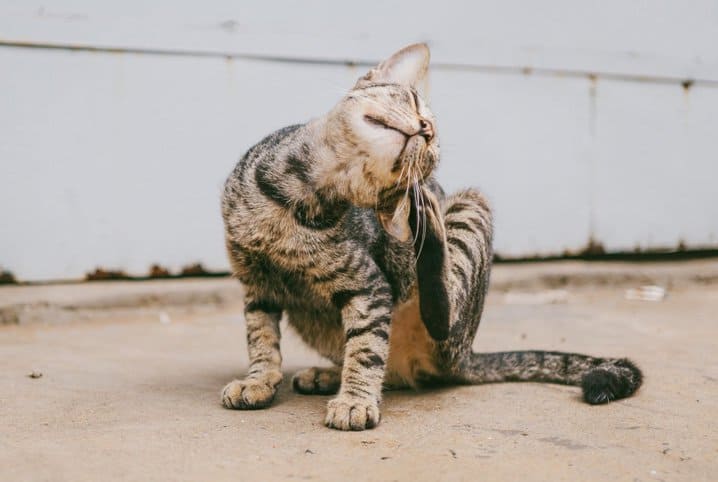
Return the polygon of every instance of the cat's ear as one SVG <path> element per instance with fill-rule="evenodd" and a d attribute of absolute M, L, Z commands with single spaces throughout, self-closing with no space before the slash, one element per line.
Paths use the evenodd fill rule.
<path fill-rule="evenodd" d="M 380 222 L 386 232 L 395 238 L 403 242 L 407 241 L 411 235 L 411 228 L 409 222 L 409 217 L 410 211 L 408 202 L 403 201 L 398 204 L 394 211 L 379 211 L 377 214 Z"/>
<path fill-rule="evenodd" d="M 424 43 L 419 43 L 410 45 L 400 50 L 371 70 L 363 77 L 358 80 L 356 87 L 372 83 L 393 83 L 416 87 L 425 77 L 428 69 L 430 58 L 430 54 L 428 46 Z"/>

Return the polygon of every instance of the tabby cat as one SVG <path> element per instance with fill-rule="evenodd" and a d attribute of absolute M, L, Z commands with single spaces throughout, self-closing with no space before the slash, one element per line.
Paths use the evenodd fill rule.
<path fill-rule="evenodd" d="M 439 147 L 434 116 L 416 89 L 428 71 L 429 51 L 425 44 L 407 46 L 368 72 L 329 113 L 304 124 L 286 127 L 267 137 L 247 152 L 227 179 L 221 203 L 232 270 L 245 288 L 245 314 L 250 365 L 246 378 L 229 382 L 220 398 L 226 408 L 255 409 L 269 406 L 282 379 L 279 323 L 283 313 L 304 341 L 333 363 L 331 367 L 311 367 L 295 374 L 292 387 L 301 394 L 338 394 L 328 404 L 325 425 L 342 430 L 363 430 L 379 424 L 382 389 L 445 383 L 470 384 L 510 381 L 529 381 L 581 385 L 587 403 L 598 404 L 631 395 L 641 384 L 641 371 L 627 359 L 600 358 L 570 353 L 538 351 L 475 353 L 472 349 L 488 286 L 492 255 L 492 217 L 485 198 L 472 188 L 447 196 L 431 175 L 439 160 Z"/>

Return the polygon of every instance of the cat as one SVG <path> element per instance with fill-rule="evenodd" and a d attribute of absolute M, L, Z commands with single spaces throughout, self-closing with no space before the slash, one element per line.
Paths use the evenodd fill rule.
<path fill-rule="evenodd" d="M 325 426 L 342 430 L 365 430 L 379 424 L 382 389 L 441 384 L 474 384 L 509 381 L 537 381 L 582 386 L 585 401 L 594 405 L 629 396 L 641 386 L 642 373 L 630 360 L 557 352 L 533 351 L 474 353 L 471 348 L 479 323 L 488 286 L 492 257 L 492 215 L 484 195 L 471 188 L 446 196 L 432 174 L 439 161 L 439 146 L 434 116 L 417 89 L 427 74 L 430 49 L 424 44 L 414 44 L 399 51 L 364 75 L 328 114 L 303 124 L 282 128 L 262 140 L 242 157 L 226 182 L 222 198 L 226 245 L 233 272 L 244 287 L 249 366 L 247 377 L 229 382 L 220 395 L 225 408 L 256 409 L 270 405 L 282 380 L 279 323 L 283 313 L 302 339 L 334 364 L 330 367 L 313 367 L 298 372 L 292 380 L 294 390 L 303 394 L 337 394 L 327 405 Z"/>

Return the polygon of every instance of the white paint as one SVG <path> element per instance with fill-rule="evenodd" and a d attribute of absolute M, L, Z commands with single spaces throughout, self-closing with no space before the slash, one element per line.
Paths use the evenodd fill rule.
<path fill-rule="evenodd" d="M 355 4 L 333 0 L 306 0 L 299 2 L 274 0 L 252 1 L 216 0 L 199 3 L 187 0 L 125 0 L 121 2 L 100 2 L 92 0 L 56 0 L 49 2 L 26 0 L 4 0 L 0 6 L 0 37 L 5 40 L 102 46 L 218 52 L 237 52 L 294 57 L 379 60 L 387 51 L 415 41 L 430 41 L 435 61 L 473 65 L 537 67 L 699 78 L 718 79 L 718 3 L 713 0 L 606 0 L 599 2 L 588 0 L 501 1 L 415 0 L 411 2 L 368 0 Z"/>
<path fill-rule="evenodd" d="M 611 250 L 631 250 L 636 247 L 675 246 L 681 241 L 690 246 L 718 246 L 718 88 L 693 88 L 686 92 L 671 85 L 638 84 L 606 81 L 597 85 L 597 105 L 595 151 L 595 174 L 592 178 L 594 196 L 595 234 Z"/>
<path fill-rule="evenodd" d="M 278 6 L 277 2 L 213 2 L 209 4 L 129 1 L 106 4 L 84 0 L 47 2 L 42 12 L 33 2 L 5 0 L 0 6 L 0 41 L 259 54 L 330 59 L 376 59 L 413 40 L 430 40 L 435 62 L 483 66 L 530 67 L 657 77 L 643 82 L 573 76 L 502 73 L 490 67 L 473 70 L 433 69 L 431 81 L 432 107 L 438 117 L 443 156 L 439 177 L 449 189 L 476 184 L 488 193 L 496 212 L 497 250 L 505 256 L 553 254 L 582 248 L 592 235 L 611 250 L 674 246 L 681 240 L 689 247 L 718 245 L 717 132 L 718 86 L 700 81 L 687 92 L 664 78 L 718 80 L 718 8 L 713 1 L 671 2 L 520 2 L 447 4 L 432 12 L 429 2 L 374 4 L 374 8 L 351 13 L 351 23 L 346 25 L 347 6 L 341 2 L 316 2 Z M 219 204 L 221 184 L 241 154 L 260 138 L 283 125 L 302 122 L 329 109 L 364 70 L 342 66 L 158 55 L 98 53 L 0 47 L 0 264 L 24 280 L 76 278 L 100 265 L 143 275 L 155 261 L 174 269 L 198 260 L 211 269 L 226 269 Z"/>
<path fill-rule="evenodd" d="M 314 67 L 302 70 L 288 65 L 257 62 L 129 55 L 112 55 L 58 51 L 0 49 L 0 64 L 8 68 L 0 78 L 0 92 L 12 92 L 12 96 L 0 96 L 0 175 L 1 263 L 22 279 L 46 279 L 78 277 L 97 266 L 122 268 L 132 273 L 145 274 L 154 261 L 175 269 L 197 260 L 212 269 L 227 269 L 219 205 L 222 183 L 242 153 L 261 137 L 282 126 L 306 120 L 310 113 L 328 110 L 340 93 L 339 85 L 351 85 L 351 77 L 343 67 Z M 285 85 L 289 78 L 303 95 Z"/>
<path fill-rule="evenodd" d="M 585 245 L 589 236 L 589 154 L 590 146 L 589 125 L 588 80 L 572 78 L 560 79 L 531 76 L 511 76 L 460 72 L 435 72 L 432 77 L 432 91 L 442 147 L 442 164 L 439 170 L 439 177 L 449 191 L 475 184 L 486 192 L 494 209 L 496 228 L 497 251 L 506 256 L 555 253 Z"/>

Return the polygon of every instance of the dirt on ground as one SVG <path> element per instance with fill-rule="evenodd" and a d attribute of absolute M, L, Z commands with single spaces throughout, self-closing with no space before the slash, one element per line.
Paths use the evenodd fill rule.
<path fill-rule="evenodd" d="M 294 394 L 288 382 L 294 370 L 325 363 L 283 325 L 284 382 L 272 407 L 255 411 L 231 411 L 220 406 L 219 393 L 223 385 L 246 371 L 247 356 L 240 290 L 230 280 L 167 281 L 0 288 L 0 309 L 10 314 L 0 329 L 0 481 L 193 480 L 374 480 L 378 481 L 467 480 L 718 481 L 718 284 L 713 281 L 717 262 L 653 266 L 622 264 L 599 270 L 579 264 L 550 263 L 525 267 L 498 266 L 475 348 L 479 350 L 544 349 L 582 352 L 607 356 L 629 356 L 644 370 L 646 381 L 635 397 L 601 406 L 584 405 L 577 387 L 515 383 L 387 393 L 382 406 L 382 423 L 372 431 L 345 433 L 327 429 L 322 424 L 327 397 Z M 667 290 L 653 302 L 627 298 L 628 290 L 639 290 L 642 284 L 656 284 Z"/>

